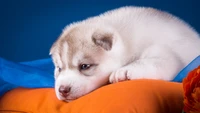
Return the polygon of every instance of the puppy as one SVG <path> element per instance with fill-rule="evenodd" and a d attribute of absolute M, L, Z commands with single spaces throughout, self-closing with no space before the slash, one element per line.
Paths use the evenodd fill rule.
<path fill-rule="evenodd" d="M 172 15 L 152 8 L 136 7 L 123 7 L 105 13 L 98 16 L 92 17 L 82 21 L 71 24 L 64 29 L 61 35 L 53 45 L 50 51 L 55 67 L 55 91 L 58 99 L 66 101 L 71 101 L 80 97 L 108 83 L 114 83 L 127 80 L 140 79 L 144 78 L 147 79 L 153 79 L 172 80 L 176 75 L 183 68 L 196 57 L 200 54 L 200 41 L 198 33 L 193 30 L 190 26 L 183 21 Z"/>

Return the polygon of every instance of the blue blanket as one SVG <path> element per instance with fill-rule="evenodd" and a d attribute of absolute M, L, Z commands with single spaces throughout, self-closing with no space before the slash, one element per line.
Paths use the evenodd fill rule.
<path fill-rule="evenodd" d="M 16 63 L 0 58 L 0 96 L 4 94 L 6 92 L 12 89 L 17 87 L 34 88 L 53 87 L 54 87 L 54 77 L 53 73 L 54 69 L 54 66 L 51 59 L 50 58 L 27 62 Z"/>
<path fill-rule="evenodd" d="M 54 75 L 53 77 L 54 66 L 51 59 L 50 58 L 38 60 L 34 61 L 17 63 L 13 62 L 0 58 L 0 95 L 1 97 L 4 93 L 17 87 L 34 88 L 49 88 L 54 87 Z M 195 59 L 187 66 L 175 77 L 173 81 L 176 82 L 182 82 L 183 78 L 187 75 L 187 73 L 195 68 L 200 65 L 200 56 L 199 56 Z"/>

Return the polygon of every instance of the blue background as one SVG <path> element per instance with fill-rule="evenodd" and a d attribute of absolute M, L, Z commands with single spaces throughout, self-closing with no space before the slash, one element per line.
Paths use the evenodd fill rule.
<path fill-rule="evenodd" d="M 2 57 L 15 62 L 22 61 L 26 61 L 40 59 L 49 57 L 49 50 L 52 44 L 57 38 L 60 34 L 63 28 L 70 23 L 77 21 L 82 20 L 90 16 L 94 16 L 104 12 L 108 10 L 122 6 L 128 5 L 145 6 L 149 6 L 163 10 L 171 13 L 181 18 L 190 24 L 194 28 L 200 33 L 200 0 L 109 0 L 104 0 L 94 1 L 90 0 L 86 1 L 76 0 L 17 0 L 9 0 L 5 1 L 1 0 L 0 3 L 0 57 Z"/>

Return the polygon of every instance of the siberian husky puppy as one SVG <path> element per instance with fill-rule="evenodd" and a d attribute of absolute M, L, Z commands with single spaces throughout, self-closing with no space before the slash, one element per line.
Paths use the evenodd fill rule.
<path fill-rule="evenodd" d="M 127 80 L 140 79 L 151 79 L 172 80 L 176 75 L 183 68 L 196 57 L 200 54 L 200 41 L 198 33 L 193 30 L 188 24 L 176 17 L 168 13 L 151 8 L 139 7 L 123 7 L 118 9 L 112 10 L 98 16 L 92 17 L 85 20 L 68 25 L 57 40 L 53 45 L 50 51 L 55 67 L 55 91 L 58 99 L 66 101 L 71 101 L 80 97 L 108 83 L 114 83 Z"/>

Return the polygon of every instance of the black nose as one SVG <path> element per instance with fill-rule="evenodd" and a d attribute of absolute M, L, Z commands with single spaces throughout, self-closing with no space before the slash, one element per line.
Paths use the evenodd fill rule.
<path fill-rule="evenodd" d="M 60 86 L 59 88 L 59 92 L 61 96 L 66 97 L 68 96 L 71 89 L 71 87 L 67 86 Z"/>

